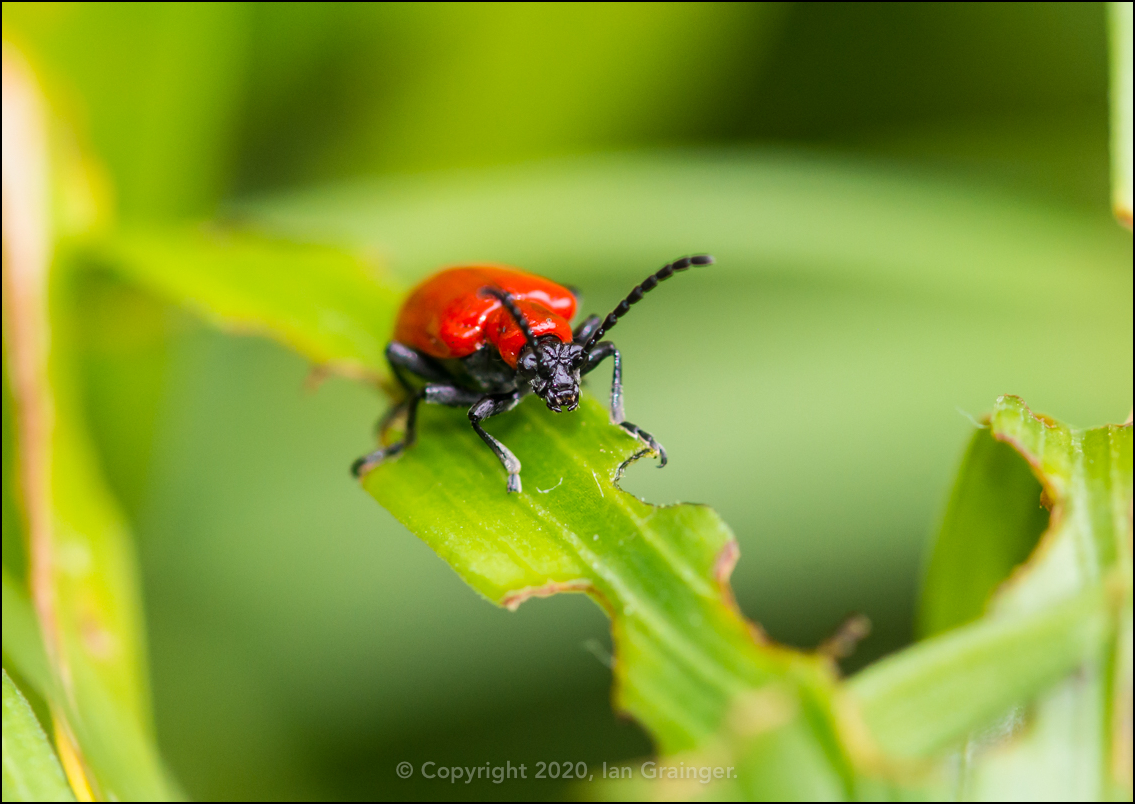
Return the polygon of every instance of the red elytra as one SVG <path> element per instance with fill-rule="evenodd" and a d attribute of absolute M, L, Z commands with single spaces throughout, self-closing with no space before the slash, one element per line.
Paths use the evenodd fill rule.
<path fill-rule="evenodd" d="M 535 336 L 553 335 L 566 344 L 573 339 L 570 321 L 576 312 L 577 300 L 570 290 L 547 279 L 506 266 L 494 264 L 472 264 L 445 269 L 426 279 L 413 290 L 400 310 L 394 332 L 394 340 L 440 359 L 461 358 L 472 354 L 487 343 L 494 345 L 508 366 L 516 368 L 519 353 L 525 345 L 525 336 L 498 299 L 480 292 L 486 287 L 498 287 L 512 295 Z"/>

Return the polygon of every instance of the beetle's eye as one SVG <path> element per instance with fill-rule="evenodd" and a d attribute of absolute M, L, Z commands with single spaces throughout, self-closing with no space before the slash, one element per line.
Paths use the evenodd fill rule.
<path fill-rule="evenodd" d="M 535 354 L 529 351 L 522 356 L 519 362 L 519 367 L 525 371 L 532 372 L 536 370 L 537 364 L 537 359 Z"/>

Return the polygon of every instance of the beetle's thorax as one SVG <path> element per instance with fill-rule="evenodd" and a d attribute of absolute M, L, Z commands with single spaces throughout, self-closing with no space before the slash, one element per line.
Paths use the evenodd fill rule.
<path fill-rule="evenodd" d="M 572 411 L 578 407 L 580 391 L 580 378 L 585 356 L 582 346 L 569 342 L 563 342 L 554 336 L 544 336 L 537 340 L 536 349 L 526 345 L 518 357 L 517 370 L 521 383 L 528 382 L 532 392 L 544 400 L 553 412 Z"/>

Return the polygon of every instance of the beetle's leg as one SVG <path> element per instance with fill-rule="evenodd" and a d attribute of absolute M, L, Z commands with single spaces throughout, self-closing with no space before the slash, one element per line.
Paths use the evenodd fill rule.
<path fill-rule="evenodd" d="M 587 360 L 580 373 L 586 374 L 593 370 L 605 359 L 609 356 L 613 358 L 613 368 L 610 401 L 610 420 L 641 440 L 659 455 L 660 462 L 659 469 L 667 464 L 667 456 L 664 447 L 654 439 L 652 435 L 632 423 L 626 422 L 622 395 L 621 356 L 615 345 L 608 341 L 601 341 L 593 346 L 587 355 Z"/>
<path fill-rule="evenodd" d="M 615 345 L 608 341 L 602 341 L 594 346 L 587 354 L 587 359 L 581 370 L 581 375 L 585 375 L 597 368 L 600 363 L 608 357 L 613 357 L 613 369 L 610 399 L 610 419 L 613 424 L 622 424 L 625 418 L 622 396 L 621 361 L 621 356 Z"/>
<path fill-rule="evenodd" d="M 412 445 L 416 437 L 416 414 L 418 405 L 424 396 L 424 389 L 414 392 L 411 396 L 391 409 L 379 424 L 380 430 L 384 432 L 389 426 L 395 415 L 403 410 L 407 411 L 406 425 L 404 435 L 402 440 L 377 449 L 355 460 L 351 466 L 351 472 L 354 477 L 359 478 L 366 474 L 377 465 L 400 454 L 407 446 Z"/>
<path fill-rule="evenodd" d="M 580 324 L 575 330 L 573 334 L 573 342 L 577 344 L 582 344 L 586 342 L 594 332 L 602 324 L 602 319 L 596 315 L 591 315 Z"/>
<path fill-rule="evenodd" d="M 391 405 L 383 415 L 376 423 L 375 428 L 375 433 L 380 442 L 384 440 L 387 432 L 393 423 L 407 408 L 414 394 L 397 403 Z"/>
<path fill-rule="evenodd" d="M 469 410 L 468 415 L 473 428 L 495 454 L 508 474 L 507 492 L 520 492 L 522 489 L 520 477 L 521 464 L 514 454 L 498 440 L 484 430 L 481 425 L 481 421 L 509 410 L 517 405 L 522 396 L 518 393 L 497 395 L 484 395 Z"/>
<path fill-rule="evenodd" d="M 352 465 L 351 470 L 354 477 L 359 477 L 383 461 L 397 456 L 416 441 L 416 417 L 418 405 L 422 402 L 457 407 L 474 403 L 481 398 L 480 394 L 463 389 L 451 384 L 431 383 L 416 391 L 407 399 L 391 410 L 395 413 L 406 409 L 407 415 L 404 435 L 402 440 L 373 451 L 358 459 Z M 383 423 L 387 427 L 394 417 L 391 413 L 384 417 Z"/>
<path fill-rule="evenodd" d="M 626 421 L 618 423 L 623 429 L 643 442 L 653 451 L 658 454 L 660 461 L 658 468 L 664 467 L 667 463 L 667 454 L 663 446 L 649 433 L 643 430 L 636 425 Z"/>
<path fill-rule="evenodd" d="M 385 355 L 395 377 L 406 391 L 407 395 L 403 400 L 390 407 L 376 424 L 375 431 L 381 441 L 385 437 L 387 431 L 396 419 L 412 404 L 412 400 L 418 390 L 406 375 L 407 371 L 413 375 L 434 383 L 449 384 L 451 381 L 442 368 L 421 352 L 396 341 L 387 344 Z"/>
<path fill-rule="evenodd" d="M 396 341 L 393 341 L 386 346 L 385 355 L 396 377 L 410 394 L 414 393 L 414 388 L 404 373 L 406 371 L 429 382 L 448 384 L 452 381 L 442 367 L 425 354 Z"/>

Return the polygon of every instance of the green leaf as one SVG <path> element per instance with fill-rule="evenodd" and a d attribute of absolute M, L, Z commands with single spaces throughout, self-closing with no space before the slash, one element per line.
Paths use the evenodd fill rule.
<path fill-rule="evenodd" d="M 156 751 L 150 718 L 142 618 L 132 544 L 123 518 L 103 481 L 96 456 L 86 436 L 71 357 L 74 353 L 72 278 L 67 260 L 56 257 L 56 239 L 76 222 L 66 217 L 60 195 L 89 179 L 71 154 L 51 146 L 72 140 L 62 134 L 28 66 L 5 45 L 3 102 L 6 127 L 4 157 L 4 288 L 15 301 L 4 306 L 4 354 L 18 443 L 12 459 L 20 495 L 19 524 L 28 541 L 28 586 L 50 671 L 50 684 L 44 679 L 42 657 L 26 621 L 26 609 L 18 604 L 11 613 L 19 628 L 4 642 L 23 674 L 51 704 L 57 742 L 72 786 L 80 795 L 122 799 L 165 799 L 174 794 Z M 5 583 L 5 604 L 21 599 L 11 583 Z"/>
<path fill-rule="evenodd" d="M 400 293 L 373 266 L 353 254 L 329 247 L 309 246 L 254 234 L 204 228 L 129 232 L 86 244 L 82 254 L 155 294 L 191 310 L 224 329 L 269 335 L 278 339 L 317 364 L 354 377 L 372 379 L 385 376 L 388 370 L 383 356 Z"/>
<path fill-rule="evenodd" d="M 1111 85 L 1110 89 L 1113 204 L 1117 215 L 1130 229 L 1132 221 L 1133 124 L 1132 120 L 1133 88 L 1133 56 L 1132 43 L 1133 19 L 1132 2 L 1110 2 L 1109 7 Z"/>
<path fill-rule="evenodd" d="M 1131 794 L 1129 717 L 1130 679 L 1132 445 L 1130 424 L 1078 430 L 1032 412 L 1016 397 L 1001 397 L 988 420 L 988 428 L 974 434 L 934 547 L 921 602 L 924 631 L 938 633 L 980 616 L 978 622 L 946 633 L 879 664 L 855 680 L 852 687 L 869 700 L 867 720 L 877 720 L 881 742 L 896 746 L 944 745 L 970 731 L 960 775 L 961 794 L 977 798 L 1020 797 L 1097 798 Z M 1053 510 L 1048 527 L 1025 563 L 1019 563 L 1037 537 L 1039 489 Z M 910 672 L 909 700 L 940 706 L 937 712 L 901 706 L 902 673 Z M 1024 628 L 1014 638 L 992 639 L 983 652 L 981 635 Z M 993 677 L 1001 678 L 999 694 L 986 701 L 981 692 L 994 689 Z M 1001 693 L 1016 689 L 1015 711 Z M 1004 728 L 980 733 L 1002 715 Z M 1099 598 L 1095 613 L 1084 607 Z"/>
<path fill-rule="evenodd" d="M 1107 715 L 1106 727 L 1111 730 L 1110 761 L 1111 771 L 1106 787 L 1110 792 L 1109 798 L 1131 797 L 1133 782 L 1133 749 L 1132 722 L 1133 696 L 1133 641 L 1132 599 L 1130 595 L 1124 606 L 1119 625 L 1117 642 L 1111 674 L 1111 711 Z"/>
<path fill-rule="evenodd" d="M 75 797 L 67 784 L 61 767 L 35 715 L 5 669 L 2 674 L 3 738 L 3 801 L 74 801 Z"/>
<path fill-rule="evenodd" d="M 50 698 L 54 687 L 51 671 L 33 609 L 25 590 L 4 567 L 2 579 L 3 652 L 6 662 L 10 661 L 15 669 L 35 690 L 41 697 Z"/>
<path fill-rule="evenodd" d="M 31 528 L 34 540 L 42 540 L 38 548 L 51 556 L 47 571 L 32 569 L 33 587 L 41 597 L 40 623 L 53 667 L 55 697 L 51 699 L 62 717 L 80 758 L 95 796 L 164 799 L 175 795 L 157 753 L 152 732 L 141 608 L 130 533 L 101 476 L 96 456 L 84 430 L 75 387 L 69 308 L 72 303 L 65 269 L 53 276 L 51 329 L 53 347 L 48 360 L 46 398 L 54 424 L 49 439 L 35 444 L 21 442 L 21 451 L 38 450 L 46 454 L 50 472 L 43 488 L 45 506 L 28 515 L 42 519 Z M 19 410 L 27 415 L 23 399 Z"/>
<path fill-rule="evenodd" d="M 1086 657 L 1076 673 L 1032 702 L 1020 732 L 1006 743 L 977 752 L 964 781 L 976 797 L 988 798 L 1012 790 L 1021 795 L 1085 799 L 1131 795 L 1130 762 L 1123 757 L 1121 745 L 1130 744 L 1130 723 L 1114 715 L 1132 688 L 1129 671 L 1124 670 L 1123 623 L 1131 618 L 1131 559 L 1132 445 L 1130 425 L 1113 425 L 1082 431 L 1032 413 L 1019 399 L 1008 397 L 1000 399 L 990 419 L 993 436 L 1013 445 L 1036 473 L 1053 503 L 1052 521 L 1030 562 L 1013 576 L 990 604 L 991 618 L 1064 607 L 1068 598 L 1098 583 L 1100 578 L 1111 579 L 1119 623 L 1113 622 L 1106 650 Z"/>
<path fill-rule="evenodd" d="M 935 634 L 981 616 L 991 604 L 994 611 L 1033 611 L 1064 595 L 1077 594 L 1130 559 L 1130 521 L 1126 512 L 1131 500 L 1131 425 L 1111 425 L 1082 432 L 1031 412 L 1019 398 L 1008 396 L 999 399 L 986 427 L 974 433 L 932 549 L 924 583 L 921 614 L 923 634 Z M 1041 505 L 1052 507 L 1051 520 Z M 1019 568 L 1011 582 L 1000 587 Z"/>
<path fill-rule="evenodd" d="M 915 645 L 881 661 L 855 676 L 848 685 L 874 738 L 887 753 L 901 757 L 927 757 L 963 740 L 969 732 L 989 725 L 1014 704 L 1026 702 L 1092 657 L 1097 657 L 1111 631 L 1110 609 L 1104 587 L 1098 586 L 1063 604 L 1035 613 L 979 621 Z"/>
<path fill-rule="evenodd" d="M 1041 504 L 1042 487 L 1020 455 L 1011 446 L 995 439 L 987 426 L 974 432 L 960 469 L 938 536 L 934 542 L 920 600 L 919 629 L 924 636 L 932 636 L 981 617 L 993 593 L 1014 568 L 1026 560 L 1048 524 L 1048 513 Z"/>
<path fill-rule="evenodd" d="M 995 612 L 1035 610 L 1096 584 L 1112 570 L 1131 573 L 1132 425 L 1110 425 L 1081 431 L 1030 411 L 1019 397 L 1000 397 L 989 420 L 993 437 L 1013 446 L 1033 469 L 1053 506 L 1050 526 L 1029 563 L 998 596 L 992 607 Z"/>

